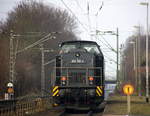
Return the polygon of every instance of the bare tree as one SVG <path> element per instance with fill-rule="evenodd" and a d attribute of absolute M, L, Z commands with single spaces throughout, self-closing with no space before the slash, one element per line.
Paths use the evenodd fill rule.
<path fill-rule="evenodd" d="M 4 81 L 1 79 L 5 78 L 6 81 L 8 81 L 8 70 L 9 64 L 7 63 L 9 59 L 9 35 L 11 30 L 13 30 L 14 34 L 21 35 L 21 36 L 14 38 L 14 42 L 15 44 L 17 40 L 19 40 L 19 44 L 18 49 L 21 49 L 35 42 L 43 37 L 49 33 L 54 32 L 61 32 L 61 34 L 56 34 L 56 39 L 48 41 L 45 43 L 44 47 L 48 49 L 53 49 L 57 51 L 59 43 L 66 40 L 73 40 L 77 39 L 74 33 L 75 32 L 77 27 L 73 17 L 68 14 L 67 11 L 58 9 L 51 6 L 44 5 L 43 3 L 39 3 L 34 1 L 27 2 L 29 1 L 21 1 L 8 15 L 8 16 L 7 20 L 0 25 L 0 29 L 3 33 L 0 34 L 0 41 L 7 40 L 6 41 L 2 43 L 0 42 L 0 47 L 3 46 L 0 50 L 3 51 L 8 51 L 6 52 L 0 52 L 0 56 L 3 60 L 3 66 L 1 64 L 0 69 L 1 70 L 4 68 L 7 73 L 7 74 L 1 73 L 5 71 L 0 72 L 0 82 Z M 26 93 L 36 92 L 40 90 L 40 84 L 41 52 L 40 54 L 39 45 L 34 48 L 17 55 L 16 70 L 16 89 L 18 96 L 28 94 Z M 57 53 L 58 52 L 53 52 L 55 53 L 50 53 L 46 56 L 46 60 L 52 59 Z M 49 79 L 49 75 L 45 75 L 48 77 Z"/>
<path fill-rule="evenodd" d="M 145 54 L 146 46 L 145 48 L 146 44 L 146 37 L 142 32 L 142 36 L 141 34 L 139 38 L 139 35 L 135 35 L 128 38 L 126 42 L 126 47 L 123 54 L 125 55 L 123 56 L 125 56 L 123 61 L 124 61 L 126 66 L 124 70 L 125 71 L 124 73 L 126 74 L 124 82 L 125 81 L 126 81 L 130 82 L 135 85 L 136 79 L 137 79 L 138 82 L 138 74 L 137 77 L 135 77 L 135 70 L 140 71 L 141 77 L 141 83 L 142 87 L 141 88 L 143 94 L 145 91 L 145 79 L 146 75 L 145 74 L 146 58 Z M 135 42 L 136 45 L 136 38 L 140 39 L 140 63 L 138 68 L 137 66 L 134 70 L 134 60 L 133 45 L 130 44 L 131 41 Z M 137 57 L 136 59 L 138 60 L 139 58 Z M 150 48 L 149 46 L 149 50 L 150 52 Z M 149 56 L 149 60 L 150 62 L 150 58 Z M 150 44 L 150 41 L 149 42 Z M 139 75 L 139 72 L 138 73 Z"/>

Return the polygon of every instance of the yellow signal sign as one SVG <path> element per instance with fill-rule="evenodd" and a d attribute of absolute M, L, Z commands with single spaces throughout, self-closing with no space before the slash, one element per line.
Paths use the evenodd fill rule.
<path fill-rule="evenodd" d="M 124 94 L 129 95 L 133 94 L 134 90 L 134 87 L 132 85 L 128 84 L 126 84 L 125 86 L 124 84 L 123 90 Z"/>
<path fill-rule="evenodd" d="M 14 93 L 14 92 L 13 88 L 8 88 L 8 93 Z"/>

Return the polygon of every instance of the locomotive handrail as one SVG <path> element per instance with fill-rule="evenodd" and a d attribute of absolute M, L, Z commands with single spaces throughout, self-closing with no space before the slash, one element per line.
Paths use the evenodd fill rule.
<path fill-rule="evenodd" d="M 83 69 L 101 69 L 103 67 L 54 67 L 56 68 L 60 68 L 60 69 L 64 68 L 68 69 L 66 68 L 71 69 L 78 69 L 76 68 Z"/>
<path fill-rule="evenodd" d="M 100 70 L 101 71 L 101 75 L 98 76 L 94 75 L 89 74 L 91 75 L 87 74 L 86 76 L 100 77 L 102 76 L 102 67 L 54 67 L 55 69 L 66 70 L 73 69 L 77 69 L 86 70 L 88 73 L 91 69 L 92 70 L 96 69 L 94 70 Z M 68 74 L 68 70 L 66 75 L 68 76 L 66 77 L 70 77 Z M 63 76 L 65 76 L 64 74 Z M 57 77 L 57 76 L 56 75 L 56 77 Z"/>
<path fill-rule="evenodd" d="M 73 90 L 73 88 L 78 89 L 82 88 L 87 89 L 94 89 L 98 86 L 77 86 L 79 87 L 75 86 L 59 86 L 59 90 L 60 89 L 72 88 Z"/>
<path fill-rule="evenodd" d="M 101 74 L 101 76 L 89 75 L 87 76 L 91 76 L 97 78 L 102 76 Z M 66 76 L 66 75 L 60 75 L 62 76 Z M 73 77 L 71 76 L 67 76 L 68 77 Z M 59 77 L 61 76 L 57 76 L 55 77 Z"/>
<path fill-rule="evenodd" d="M 60 70 L 61 73 L 58 75 L 57 76 L 57 72 L 54 72 L 54 76 L 56 76 L 52 78 L 52 82 L 55 83 L 57 79 L 63 76 L 67 77 L 67 81 L 66 82 L 68 86 L 69 83 L 73 83 L 76 79 L 76 81 L 80 81 L 80 83 L 84 83 L 87 84 L 89 83 L 89 79 L 87 79 L 91 76 L 95 78 L 93 82 L 96 83 L 97 83 L 96 80 L 98 77 L 101 84 L 102 82 L 103 84 L 103 80 L 102 78 L 103 74 L 102 67 L 54 67 L 55 70 Z M 73 75 L 76 71 L 80 73 L 80 72 L 85 74 L 81 76 L 83 77 L 84 75 L 84 80 L 77 79 L 75 78 L 70 78 L 73 77 L 72 73 Z M 100 71 L 100 73 L 99 73 L 100 75 L 95 75 L 94 70 L 96 71 Z M 77 76 L 76 73 L 75 75 Z"/>

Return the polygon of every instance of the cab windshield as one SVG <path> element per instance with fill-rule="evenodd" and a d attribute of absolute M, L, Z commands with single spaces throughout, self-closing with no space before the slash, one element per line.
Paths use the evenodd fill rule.
<path fill-rule="evenodd" d="M 100 52 L 97 45 L 93 44 L 85 43 L 67 43 L 63 44 L 63 46 L 61 48 L 60 54 L 61 53 L 67 53 L 73 51 L 77 49 L 83 49 L 88 52 L 98 54 L 100 54 Z"/>

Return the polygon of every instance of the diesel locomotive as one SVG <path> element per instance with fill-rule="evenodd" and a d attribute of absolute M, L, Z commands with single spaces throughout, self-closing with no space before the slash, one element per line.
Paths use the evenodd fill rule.
<path fill-rule="evenodd" d="M 67 42 L 63 42 L 60 46 L 60 51 L 58 56 L 56 56 L 55 62 L 54 75 L 52 81 L 52 91 L 53 105 L 55 106 L 60 105 L 65 107 L 66 108 L 94 108 L 96 107 L 103 102 L 104 98 L 104 58 L 99 46 L 96 42 L 90 41 L 65 41 Z"/>

